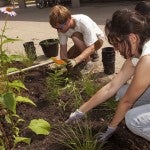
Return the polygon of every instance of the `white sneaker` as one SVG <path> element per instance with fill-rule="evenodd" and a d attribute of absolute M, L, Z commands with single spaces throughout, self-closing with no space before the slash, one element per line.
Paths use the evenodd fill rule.
<path fill-rule="evenodd" d="M 69 119 L 66 120 L 65 123 L 70 123 L 75 121 L 79 121 L 84 115 L 84 113 L 77 109 L 76 111 L 70 114 Z"/>

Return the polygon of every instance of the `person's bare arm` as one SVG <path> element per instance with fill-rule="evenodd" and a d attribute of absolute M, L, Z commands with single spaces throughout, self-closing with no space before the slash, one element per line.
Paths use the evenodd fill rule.
<path fill-rule="evenodd" d="M 131 60 L 126 60 L 119 73 L 113 78 L 111 82 L 110 82 L 102 88 L 90 99 L 79 108 L 80 111 L 85 113 L 86 112 L 98 105 L 105 101 L 114 95 L 122 85 L 128 81 L 133 74 L 134 72 L 134 68 L 131 62 Z"/>
<path fill-rule="evenodd" d="M 133 105 L 135 102 L 149 86 L 150 84 L 150 56 L 144 56 L 140 61 L 135 71 L 135 74 L 131 83 L 131 84 L 126 93 L 123 97 L 119 103 L 115 114 L 110 124 L 111 127 L 115 127 L 123 120 L 126 113 Z M 124 75 L 126 75 L 125 73 Z"/>
<path fill-rule="evenodd" d="M 66 60 L 67 58 L 67 44 L 65 45 L 60 45 L 60 49 L 59 54 L 60 52 L 59 56 L 60 54 L 60 59 Z"/>
<path fill-rule="evenodd" d="M 85 49 L 80 55 L 75 58 L 75 60 L 77 64 L 81 62 L 82 61 L 86 60 L 90 55 L 94 53 L 94 51 L 95 51 L 101 48 L 102 44 L 103 44 L 103 40 L 97 40 L 96 42 Z"/>

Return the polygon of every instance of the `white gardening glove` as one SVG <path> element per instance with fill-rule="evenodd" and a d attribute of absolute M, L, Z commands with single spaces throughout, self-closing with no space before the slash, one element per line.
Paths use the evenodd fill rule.
<path fill-rule="evenodd" d="M 52 63 L 48 65 L 48 68 L 52 69 L 50 70 L 55 70 L 57 68 L 57 64 L 53 63 Z"/>
<path fill-rule="evenodd" d="M 108 140 L 113 134 L 116 130 L 118 128 L 116 127 L 112 127 L 108 126 L 107 130 L 104 132 L 99 133 L 97 136 L 97 141 L 100 142 L 104 142 Z"/>
<path fill-rule="evenodd" d="M 71 113 L 69 117 L 65 122 L 66 123 L 74 123 L 72 122 L 79 121 L 85 114 L 84 113 L 77 109 L 75 112 Z"/>
<path fill-rule="evenodd" d="M 77 64 L 75 60 L 76 59 L 67 59 L 66 63 L 67 61 L 67 68 L 69 69 L 74 68 Z"/>

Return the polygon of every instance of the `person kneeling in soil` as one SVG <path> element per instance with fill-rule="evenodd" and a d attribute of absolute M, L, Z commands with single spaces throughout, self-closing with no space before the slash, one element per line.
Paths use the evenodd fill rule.
<path fill-rule="evenodd" d="M 150 141 L 150 104 L 149 100 L 150 94 L 150 90 L 147 90 L 141 97 L 141 101 L 143 97 L 143 99 L 142 103 L 144 104 L 145 102 L 145 105 L 140 106 L 136 108 L 132 109 L 129 111 L 127 113 L 125 117 L 126 124 L 129 129 L 134 133 Z M 142 15 L 145 16 L 145 17 L 149 25 L 150 23 L 150 2 L 146 1 L 141 1 L 140 3 L 139 1 L 135 7 L 135 11 L 136 11 Z M 150 43 L 147 47 L 147 51 L 148 49 L 150 52 Z M 140 104 L 141 103 L 137 104 L 140 105 Z M 148 32 L 150 32 L 149 30 Z"/>
<path fill-rule="evenodd" d="M 113 14 L 112 19 L 107 21 L 105 26 L 105 30 L 109 43 L 113 45 L 116 50 L 126 59 L 119 73 L 107 84 L 102 88 L 92 97 L 73 113 L 72 112 L 70 116 L 66 123 L 74 122 L 82 118 L 84 114 L 96 106 L 107 100 L 117 93 L 116 97 L 119 101 L 115 114 L 106 131 L 98 135 L 98 141 L 105 141 L 109 139 L 116 130 L 120 122 L 125 118 L 126 123 L 130 130 L 134 133 L 144 138 L 149 141 L 150 141 L 150 96 L 150 27 L 147 21 L 144 16 L 136 12 L 125 9 L 123 10 L 118 10 Z M 131 78 L 132 76 L 132 80 L 130 84 L 126 84 Z"/>
<path fill-rule="evenodd" d="M 87 63 L 84 69 L 87 70 L 91 68 L 93 66 L 91 61 L 97 61 L 99 57 L 98 56 L 97 50 L 100 49 L 103 43 L 103 39 L 104 35 L 102 31 L 98 26 L 92 19 L 85 15 L 81 14 L 71 15 L 71 12 L 65 7 L 60 5 L 56 5 L 51 9 L 49 17 L 49 21 L 52 27 L 56 29 L 57 29 L 60 45 L 60 53 L 58 57 L 60 57 L 60 59 L 66 60 L 68 65 L 67 64 L 68 68 L 73 68 L 78 64 L 84 61 L 88 62 Z M 67 44 L 68 38 L 71 38 L 74 44 L 74 46 L 70 48 L 67 53 Z"/>

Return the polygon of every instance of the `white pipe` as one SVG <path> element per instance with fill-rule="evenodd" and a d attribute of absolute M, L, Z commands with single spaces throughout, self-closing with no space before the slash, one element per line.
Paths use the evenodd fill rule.
<path fill-rule="evenodd" d="M 8 73 L 7 76 L 13 75 L 19 73 L 30 70 L 31 69 L 32 69 L 45 65 L 52 63 L 53 63 L 53 60 L 49 60 L 49 61 L 39 64 L 26 68 L 22 69 L 18 71 Z"/>

